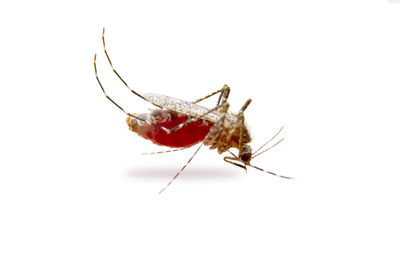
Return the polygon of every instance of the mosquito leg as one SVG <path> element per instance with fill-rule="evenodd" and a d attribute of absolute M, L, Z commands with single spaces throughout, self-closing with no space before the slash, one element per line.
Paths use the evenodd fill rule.
<path fill-rule="evenodd" d="M 160 194 L 164 191 L 165 191 L 167 187 L 171 185 L 172 183 L 180 174 L 186 167 L 191 161 L 200 149 L 204 143 L 204 139 L 203 141 L 198 147 L 194 153 L 187 162 L 169 182 L 164 188 L 159 191 L 159 195 Z"/>
<path fill-rule="evenodd" d="M 230 87 L 229 86 L 225 84 L 222 88 L 208 95 L 193 102 L 194 104 L 202 101 L 206 99 L 219 93 L 220 93 L 219 99 L 218 100 L 217 105 L 220 105 L 221 103 L 221 98 L 222 100 L 222 104 L 226 102 L 229 96 L 230 91 Z"/>
<path fill-rule="evenodd" d="M 236 131 L 237 128 L 238 126 L 239 128 L 239 149 L 238 155 L 240 154 L 242 146 L 242 141 L 243 129 L 245 128 L 244 123 L 244 116 L 243 114 L 245 110 L 251 102 L 253 100 L 249 99 L 248 99 L 245 104 L 244 104 L 236 117 L 236 125 L 237 127 L 233 127 L 229 132 L 226 138 L 225 144 L 229 144 L 232 137 Z"/>
<path fill-rule="evenodd" d="M 231 144 L 231 140 L 233 135 L 234 135 L 236 131 L 236 127 L 232 127 L 234 128 L 230 129 L 228 135 L 227 135 L 224 143 L 225 145 L 224 147 L 219 150 L 224 151 L 226 150 L 226 146 L 230 144 Z M 239 141 L 239 152 L 240 150 L 240 146 L 241 148 L 240 143 Z M 220 136 L 219 134 L 218 139 Z M 233 152 L 228 151 L 231 153 Z M 240 133 L 241 135 L 241 130 Z M 240 142 L 240 137 L 239 140 Z"/>
<path fill-rule="evenodd" d="M 149 124 L 159 128 L 167 132 L 170 130 L 166 128 L 152 123 L 152 122 L 147 121 L 144 119 L 137 116 L 126 111 L 118 104 L 111 98 L 109 97 L 104 88 L 98 76 L 97 70 L 96 59 L 96 53 L 94 56 L 94 67 L 96 79 L 105 97 L 116 106 L 123 112 L 128 116 L 143 122 L 147 124 Z"/>
<path fill-rule="evenodd" d="M 194 157 L 198 152 L 208 138 L 212 132 L 213 131 L 210 131 L 201 143 L 193 154 L 189 159 L 187 162 L 177 173 L 169 182 L 164 188 L 159 191 L 160 195 L 163 191 L 165 191 L 167 187 L 171 185 L 172 183 L 180 174 L 192 160 Z M 221 122 L 222 118 L 221 119 L 220 118 L 216 124 L 218 124 Z M 229 104 L 227 103 L 223 106 L 225 106 L 229 107 Z"/>
<path fill-rule="evenodd" d="M 295 178 L 291 177 L 280 175 L 277 174 L 269 171 L 267 171 L 263 169 L 253 165 L 247 164 L 247 166 L 249 166 L 259 170 L 266 173 L 282 178 L 287 179 L 293 179 Z"/>
<path fill-rule="evenodd" d="M 190 147 L 182 147 L 184 148 L 180 148 L 171 150 L 161 151 L 156 152 L 140 153 L 143 155 L 149 155 L 160 154 L 174 152 L 180 151 L 186 149 Z"/>
<path fill-rule="evenodd" d="M 104 52 L 111 67 L 113 71 L 117 76 L 130 91 L 134 94 L 141 98 L 147 102 L 156 106 L 159 108 L 163 109 L 162 107 L 150 102 L 144 97 L 129 87 L 127 83 L 119 74 L 114 67 L 108 53 L 106 49 L 105 40 L 104 36 L 105 32 L 105 28 L 103 28 L 102 36 L 102 40 L 103 44 Z"/>
<path fill-rule="evenodd" d="M 207 111 L 207 112 L 200 116 L 191 118 L 180 124 L 172 128 L 167 131 L 169 133 L 171 133 L 182 128 L 183 127 L 191 123 L 203 118 L 205 116 L 212 112 L 217 111 L 215 110 L 221 109 L 223 110 L 229 108 L 229 104 L 227 103 L 225 103 L 225 104 L 217 106 Z M 225 112 L 226 114 L 226 111 Z"/>
<path fill-rule="evenodd" d="M 242 140 L 244 125 L 244 116 L 241 116 L 240 124 L 239 128 L 240 126 L 239 142 L 239 155 L 242 149 Z"/>
<path fill-rule="evenodd" d="M 251 99 L 248 99 L 242 107 L 239 112 L 239 115 L 243 115 L 244 112 L 252 101 Z"/>
<path fill-rule="evenodd" d="M 239 150 L 238 155 L 240 155 L 242 147 L 242 143 L 243 129 L 245 128 L 244 123 L 244 116 L 243 114 L 244 112 L 247 108 L 251 102 L 253 100 L 249 99 L 248 99 L 242 107 L 239 112 L 239 113 L 237 117 L 237 121 L 239 122 L 240 131 L 239 138 Z"/>
<path fill-rule="evenodd" d="M 163 189 L 159 191 L 159 195 L 160 194 L 171 184 L 172 184 L 172 183 L 180 174 L 186 167 L 191 161 L 200 149 L 204 143 L 204 140 L 199 146 L 197 149 L 187 162 L 179 171 L 169 182 Z"/>
<path fill-rule="evenodd" d="M 232 160 L 236 161 L 238 160 L 236 156 L 234 157 L 225 156 L 224 159 L 225 162 L 229 163 L 241 168 L 245 169 L 247 171 L 246 165 L 243 165 L 232 161 Z"/>
<path fill-rule="evenodd" d="M 213 149 L 218 147 L 217 142 L 218 144 L 218 141 L 221 136 L 223 131 L 219 130 L 225 122 L 226 115 L 224 114 L 221 119 L 219 124 L 214 125 L 214 126 L 210 132 L 212 132 L 213 135 L 217 130 L 217 135 L 210 140 L 208 141 L 211 145 L 210 144 L 210 149 Z M 218 152 L 220 152 L 219 150 Z"/>
<path fill-rule="evenodd" d="M 226 151 L 228 152 L 234 157 L 237 159 L 237 157 L 234 153 L 229 150 Z"/>
<path fill-rule="evenodd" d="M 105 97 L 121 110 L 123 112 L 127 115 L 143 122 L 148 123 L 143 119 L 138 117 L 128 112 L 127 112 L 119 105 L 112 99 L 108 96 L 102 84 L 101 83 L 97 73 L 96 56 L 96 54 L 95 53 L 94 60 L 94 65 L 96 80 L 97 78 L 98 83 L 100 86 Z"/>
<path fill-rule="evenodd" d="M 232 161 L 238 161 L 240 160 L 229 151 L 233 156 L 233 157 L 226 156 L 224 157 L 224 161 L 239 167 L 245 169 L 247 172 L 247 168 L 245 167 L 249 166 L 256 169 L 269 174 L 282 178 L 287 179 L 294 179 L 293 177 L 283 176 L 284 175 L 279 175 L 275 173 L 268 171 L 265 170 L 256 166 L 249 164 L 242 165 L 238 163 Z"/>
<path fill-rule="evenodd" d="M 206 141 L 211 144 L 209 149 L 213 149 L 218 147 L 217 144 L 218 141 L 223 132 L 221 129 L 225 122 L 227 112 L 229 108 L 229 103 L 225 102 L 222 106 L 220 110 L 220 111 L 222 114 L 221 118 L 220 119 L 212 128 L 210 132 L 210 136 L 211 136 L 215 135 L 212 139 L 208 140 Z M 217 152 L 221 153 L 220 150 Z M 214 133 L 217 132 L 217 135 Z"/>

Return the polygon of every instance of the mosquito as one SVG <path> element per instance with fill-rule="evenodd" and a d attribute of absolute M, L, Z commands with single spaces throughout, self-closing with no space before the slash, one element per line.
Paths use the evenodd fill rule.
<path fill-rule="evenodd" d="M 198 152 L 202 146 L 209 146 L 210 149 L 217 149 L 219 154 L 228 152 L 231 156 L 224 156 L 224 161 L 247 171 L 247 166 L 254 168 L 261 171 L 281 178 L 292 179 L 291 177 L 276 174 L 251 164 L 251 160 L 279 144 L 285 139 L 283 137 L 273 145 L 263 150 L 270 142 L 276 138 L 283 128 L 282 126 L 277 133 L 254 152 L 249 144 L 251 141 L 251 136 L 245 122 L 244 112 L 248 107 L 252 100 L 248 99 L 236 114 L 229 111 L 229 106 L 228 99 L 230 92 L 230 87 L 226 84 L 220 89 L 206 96 L 191 102 L 168 96 L 156 94 L 139 94 L 137 91 L 130 88 L 127 83 L 119 74 L 114 67 L 107 51 L 104 37 L 105 31 L 103 27 L 102 37 L 102 41 L 104 52 L 110 66 L 115 74 L 121 81 L 132 93 L 156 107 L 149 113 L 129 113 L 110 97 L 109 97 L 100 80 L 98 75 L 96 61 L 96 53 L 94 56 L 94 68 L 96 79 L 105 97 L 119 109 L 127 115 L 126 121 L 130 130 L 158 145 L 169 147 L 175 149 L 156 153 L 161 153 L 177 151 L 185 149 L 200 143 L 196 150 L 186 163 L 165 186 L 158 192 L 162 194 L 182 172 L 192 160 Z M 214 95 L 218 95 L 218 100 L 216 106 L 210 109 L 196 104 Z M 237 155 L 229 150 L 234 148 L 238 150 Z"/>

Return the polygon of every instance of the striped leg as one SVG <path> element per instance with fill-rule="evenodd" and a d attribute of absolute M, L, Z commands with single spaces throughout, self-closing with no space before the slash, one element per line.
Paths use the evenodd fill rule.
<path fill-rule="evenodd" d="M 153 152 L 141 153 L 143 155 L 148 155 L 161 154 L 166 153 L 175 152 L 187 149 L 188 148 L 190 147 L 184 147 L 182 148 L 175 149 L 162 151 Z"/>
<path fill-rule="evenodd" d="M 96 55 L 95 53 L 94 60 L 94 67 L 96 79 L 105 97 L 116 106 L 123 112 L 128 116 L 136 119 L 145 123 L 156 127 L 161 129 L 167 133 L 169 133 L 168 134 L 180 129 L 185 126 L 202 118 L 210 113 L 215 111 L 222 107 L 221 106 L 217 106 L 212 109 L 208 110 L 207 112 L 200 116 L 189 119 L 175 127 L 170 129 L 155 124 L 150 121 L 147 121 L 137 116 L 126 111 L 110 97 L 109 97 L 104 88 L 98 76 L 97 70 L 96 59 Z"/>
<path fill-rule="evenodd" d="M 191 123 L 203 118 L 210 113 L 218 110 L 219 109 L 225 110 L 224 109 L 224 107 L 229 107 L 229 105 L 228 103 L 224 103 L 226 104 L 219 105 L 207 111 L 207 112 L 200 116 L 191 118 L 180 124 L 170 129 L 167 129 L 167 133 L 171 133 L 182 128 L 183 127 Z"/>
<path fill-rule="evenodd" d="M 96 79 L 105 97 L 116 106 L 123 112 L 128 116 L 143 122 L 147 124 L 149 124 L 159 128 L 167 132 L 170 130 L 166 128 L 152 123 L 152 122 L 145 120 L 144 119 L 137 116 L 126 111 L 110 97 L 109 97 L 104 88 L 98 76 L 97 70 L 96 59 L 96 53 L 94 56 L 94 67 Z"/>
<path fill-rule="evenodd" d="M 269 174 L 282 178 L 287 179 L 293 179 L 295 178 L 291 177 L 280 175 L 270 171 L 267 171 L 263 169 L 245 162 L 240 161 L 240 159 L 231 152 L 229 151 L 233 155 L 232 157 L 228 156 L 224 157 L 224 161 L 226 162 L 247 170 L 247 168 L 245 167 L 249 166 L 256 169 Z"/>
<path fill-rule="evenodd" d="M 163 108 L 155 104 L 150 102 L 145 98 L 134 90 L 129 87 L 127 83 L 119 74 L 114 67 L 107 51 L 106 48 L 104 35 L 105 33 L 105 28 L 103 28 L 102 36 L 102 40 L 104 52 L 111 67 L 113 71 L 116 75 L 122 82 L 132 93 L 149 103 L 158 107 L 159 108 L 163 109 Z"/>
<path fill-rule="evenodd" d="M 295 178 L 281 175 L 268 171 L 265 170 L 256 166 L 248 164 L 247 166 L 249 166 L 259 170 L 266 173 L 282 178 L 287 179 L 293 179 Z"/>
<path fill-rule="evenodd" d="M 194 104 L 202 101 L 210 97 L 219 93 L 220 93 L 219 99 L 218 100 L 217 105 L 220 105 L 222 99 L 222 104 L 226 102 L 229 96 L 230 92 L 230 88 L 229 86 L 225 84 L 222 89 L 220 89 L 208 95 L 193 102 Z"/>
<path fill-rule="evenodd" d="M 196 154 L 197 154 L 200 149 L 204 144 L 204 143 L 208 138 L 213 131 L 211 130 L 204 139 L 193 154 L 189 159 L 187 162 L 176 174 L 169 182 L 166 186 L 159 191 L 159 195 L 160 194 L 165 191 L 167 187 L 171 185 L 173 182 L 181 173 L 187 166 L 192 160 Z M 219 125 L 225 116 L 222 116 L 215 125 Z M 228 106 L 229 108 L 229 104 L 227 102 Z M 214 125 L 213 129 L 215 127 Z"/>
<path fill-rule="evenodd" d="M 223 132 L 221 129 L 225 122 L 227 112 L 229 108 L 229 103 L 226 102 L 221 109 L 222 113 L 223 111 L 221 118 L 212 128 L 210 132 L 210 136 L 211 136 L 215 135 L 211 140 L 207 140 L 207 142 L 211 144 L 209 149 L 213 149 L 217 148 L 217 143 Z M 215 133 L 215 132 L 217 132 L 216 136 Z"/>

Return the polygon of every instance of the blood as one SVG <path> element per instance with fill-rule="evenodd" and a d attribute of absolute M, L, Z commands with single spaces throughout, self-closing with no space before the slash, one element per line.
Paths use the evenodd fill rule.
<path fill-rule="evenodd" d="M 149 124 L 138 127 L 138 134 L 142 137 L 150 140 L 156 144 L 175 148 L 188 147 L 203 141 L 213 125 L 213 123 L 203 119 L 199 119 L 193 122 L 192 122 L 173 132 L 169 133 L 155 126 Z M 153 116 L 156 120 L 156 125 L 171 129 L 192 118 L 187 115 L 170 110 L 160 110 L 155 112 Z"/>

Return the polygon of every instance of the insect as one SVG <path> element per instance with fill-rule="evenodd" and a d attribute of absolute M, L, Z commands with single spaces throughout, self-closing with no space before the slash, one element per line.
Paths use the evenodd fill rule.
<path fill-rule="evenodd" d="M 109 97 L 100 81 L 97 71 L 96 58 L 96 53 L 94 56 L 94 68 L 97 81 L 105 97 L 128 116 L 126 120 L 130 130 L 158 145 L 170 147 L 176 149 L 163 152 L 170 152 L 184 149 L 200 143 L 197 149 L 185 164 L 159 193 L 161 193 L 175 180 L 191 161 L 203 145 L 217 150 L 219 154 L 226 152 L 230 153 L 230 156 L 225 156 L 224 161 L 246 170 L 248 166 L 259 170 L 282 178 L 291 179 L 291 177 L 276 174 L 253 165 L 249 161 L 275 146 L 284 140 L 284 137 L 273 145 L 263 150 L 262 149 L 274 139 L 281 131 L 283 127 L 270 139 L 254 152 L 249 144 L 251 141 L 251 136 L 245 122 L 244 112 L 250 104 L 252 100 L 248 99 L 241 108 L 237 114 L 230 112 L 229 107 L 228 99 L 230 92 L 230 87 L 225 85 L 220 89 L 200 99 L 190 102 L 167 96 L 155 94 L 140 94 L 135 90 L 131 89 L 125 81 L 119 74 L 114 67 L 106 49 L 104 34 L 105 30 L 103 27 L 102 40 L 105 55 L 114 73 L 132 93 L 156 107 L 151 113 L 129 113 L 112 99 Z M 215 95 L 219 95 L 217 103 L 215 107 L 210 109 L 196 104 Z M 234 148 L 238 150 L 237 155 L 229 150 Z"/>

